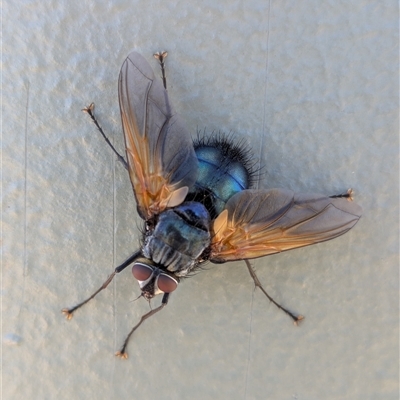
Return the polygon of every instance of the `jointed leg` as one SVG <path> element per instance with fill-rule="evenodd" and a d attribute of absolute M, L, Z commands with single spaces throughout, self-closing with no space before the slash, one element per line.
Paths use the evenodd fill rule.
<path fill-rule="evenodd" d="M 101 127 L 96 119 L 94 115 L 94 103 L 92 103 L 88 106 L 81 110 L 88 114 L 92 120 L 107 143 L 111 148 L 117 156 L 118 160 L 122 163 L 127 170 L 128 170 L 128 165 L 124 158 L 118 153 L 112 144 L 104 133 Z"/>
<path fill-rule="evenodd" d="M 116 356 L 126 359 L 128 358 L 128 355 L 125 350 L 128 344 L 129 340 L 131 336 L 138 328 L 144 321 L 159 311 L 167 305 L 168 301 L 169 293 L 165 293 L 163 296 L 162 302 L 160 306 L 143 315 L 140 320 L 138 324 L 134 326 L 126 338 L 122 347 L 120 351 L 116 352 Z"/>
<path fill-rule="evenodd" d="M 166 51 L 161 51 L 163 52 L 158 52 L 154 54 L 154 56 L 159 62 L 161 67 L 163 84 L 165 89 L 167 89 L 166 78 L 164 65 L 164 61 L 168 54 Z"/>
<path fill-rule="evenodd" d="M 346 198 L 350 200 L 351 201 L 353 201 L 353 191 L 350 187 L 350 189 L 348 189 L 346 193 L 342 194 L 329 196 L 331 198 Z"/>
<path fill-rule="evenodd" d="M 88 302 L 92 299 L 101 291 L 107 287 L 114 277 L 116 273 L 115 270 L 107 279 L 98 290 L 85 300 L 77 305 L 69 309 L 66 308 L 62 309 L 62 313 L 65 315 L 68 320 L 72 319 L 73 315 L 73 312 Z"/>
<path fill-rule="evenodd" d="M 106 288 L 112 280 L 116 274 L 120 272 L 128 266 L 136 259 L 140 256 L 141 252 L 140 250 L 139 250 L 134 253 L 123 263 L 114 270 L 114 271 L 107 279 L 97 291 L 93 293 L 90 297 L 85 300 L 77 305 L 69 309 L 66 308 L 62 309 L 62 313 L 67 316 L 66 317 L 69 321 L 73 316 L 73 312 L 77 310 L 77 309 L 81 307 L 95 297 L 98 293 Z"/>
<path fill-rule="evenodd" d="M 250 263 L 248 260 L 244 260 L 247 266 L 249 272 L 254 281 L 256 287 L 259 287 L 264 294 L 266 295 L 269 300 L 273 303 L 280 309 L 283 311 L 293 319 L 295 325 L 305 317 L 301 315 L 297 316 L 296 316 L 276 302 L 272 297 L 270 297 L 261 284 Z"/>

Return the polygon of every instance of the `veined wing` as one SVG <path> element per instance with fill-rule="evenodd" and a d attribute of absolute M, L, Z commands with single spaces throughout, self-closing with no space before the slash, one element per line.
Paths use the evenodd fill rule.
<path fill-rule="evenodd" d="M 210 261 L 221 262 L 260 257 L 332 239 L 345 233 L 355 225 L 361 216 L 362 210 L 357 204 L 343 198 L 332 198 L 317 194 L 297 194 L 289 190 L 277 189 L 269 190 L 245 190 L 233 196 L 227 203 L 225 209 L 214 221 L 214 236 L 212 240 Z"/>
<path fill-rule="evenodd" d="M 119 99 L 129 172 L 137 203 L 138 212 L 143 219 L 147 220 L 163 211 L 166 207 L 173 207 L 183 202 L 190 187 L 194 184 L 197 174 L 197 159 L 195 155 L 191 138 L 169 102 L 168 94 L 161 83 L 161 79 L 156 78 L 151 67 L 145 59 L 136 52 L 131 52 L 122 65 L 119 80 Z"/>

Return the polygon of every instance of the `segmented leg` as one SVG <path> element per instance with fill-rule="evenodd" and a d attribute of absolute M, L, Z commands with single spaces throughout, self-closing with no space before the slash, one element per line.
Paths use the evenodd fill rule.
<path fill-rule="evenodd" d="M 348 189 L 346 193 L 342 194 L 329 196 L 331 198 L 346 198 L 350 201 L 353 201 L 353 191 L 350 187 L 350 189 Z"/>
<path fill-rule="evenodd" d="M 69 309 L 65 308 L 61 310 L 68 320 L 69 320 L 73 317 L 73 313 L 79 308 L 86 304 L 92 299 L 100 292 L 106 288 L 113 279 L 116 274 L 120 272 L 128 266 L 134 261 L 141 255 L 141 251 L 139 250 L 130 256 L 127 260 L 117 267 L 116 267 L 114 271 L 106 280 L 99 289 L 94 292 L 90 297 L 73 307 Z"/>
<path fill-rule="evenodd" d="M 299 322 L 305 318 L 302 315 L 296 316 L 279 304 L 270 296 L 268 294 L 263 287 L 255 272 L 250 263 L 248 260 L 244 260 L 247 266 L 249 272 L 254 281 L 256 287 L 259 287 L 269 300 L 293 319 L 295 325 L 298 325 L 298 321 Z"/>
<path fill-rule="evenodd" d="M 131 336 L 139 327 L 144 321 L 150 317 L 155 314 L 166 306 L 168 302 L 169 293 L 165 293 L 163 296 L 162 303 L 160 306 L 143 315 L 140 320 L 138 324 L 134 326 L 127 336 L 123 344 L 123 345 L 119 351 L 114 354 L 117 356 L 126 359 L 128 358 L 128 355 L 126 351 L 125 351 Z"/>
<path fill-rule="evenodd" d="M 111 148 L 117 156 L 118 160 L 122 163 L 127 170 L 128 170 L 128 165 L 123 156 L 119 154 L 103 131 L 97 120 L 94 115 L 94 103 L 91 103 L 90 105 L 82 109 L 82 111 L 88 114 L 95 125 L 107 143 Z"/>
<path fill-rule="evenodd" d="M 163 52 L 158 52 L 153 55 L 159 62 L 161 67 L 163 84 L 165 89 L 167 89 L 166 78 L 165 71 L 165 67 L 164 61 L 168 54 L 166 51 L 161 51 Z"/>

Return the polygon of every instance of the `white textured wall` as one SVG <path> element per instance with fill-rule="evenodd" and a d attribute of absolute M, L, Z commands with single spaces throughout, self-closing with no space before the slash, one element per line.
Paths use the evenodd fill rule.
<path fill-rule="evenodd" d="M 40 0 L 3 3 L 3 89 L 2 166 L 3 170 L 2 359 L 2 399 L 350 399 L 398 399 L 398 393 L 398 61 L 398 6 L 396 1 L 257 0 L 241 1 L 146 1 Z M 127 173 L 118 163 L 81 109 L 94 100 L 100 121 L 119 150 L 124 151 L 117 97 L 117 78 L 122 61 L 134 47 L 157 67 L 151 56 L 154 51 L 168 49 L 167 69 L 170 96 L 194 136 L 197 129 L 232 131 L 246 140 L 265 166 L 260 185 L 334 194 L 353 187 L 365 214 L 354 230 L 334 241 L 254 261 L 259 277 L 276 300 L 307 317 L 298 329 L 258 291 L 253 292 L 253 284 L 242 262 L 213 267 L 180 285 L 166 309 L 145 323 L 131 340 L 127 362 L 113 357 L 128 331 L 148 308 L 145 301 L 130 302 L 140 293 L 129 271 L 119 276 L 108 289 L 67 323 L 59 309 L 73 305 L 97 288 L 112 269 L 137 247 L 139 222 Z"/>

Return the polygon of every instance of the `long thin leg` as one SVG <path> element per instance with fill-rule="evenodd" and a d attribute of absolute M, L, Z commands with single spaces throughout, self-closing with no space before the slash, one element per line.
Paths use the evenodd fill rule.
<path fill-rule="evenodd" d="M 73 316 L 74 311 L 81 307 L 92 299 L 100 292 L 106 288 L 113 279 L 116 274 L 120 272 L 132 263 L 136 259 L 140 256 L 141 252 L 140 249 L 134 253 L 124 262 L 114 270 L 114 271 L 106 280 L 99 289 L 95 292 L 88 298 L 82 302 L 73 307 L 69 309 L 66 308 L 62 309 L 62 313 L 65 315 L 69 321 Z"/>
<path fill-rule="evenodd" d="M 350 189 L 348 189 L 346 193 L 342 194 L 329 196 L 331 198 L 346 198 L 350 200 L 351 202 L 353 199 L 353 191 L 350 187 Z"/>
<path fill-rule="evenodd" d="M 128 170 L 128 165 L 123 156 L 119 154 L 110 141 L 104 133 L 102 129 L 94 115 L 94 103 L 92 103 L 88 106 L 81 110 L 88 114 L 107 143 L 111 148 L 117 156 L 118 160 L 122 163 L 127 170 Z"/>
<path fill-rule="evenodd" d="M 159 62 L 161 67 L 163 84 L 165 89 L 167 89 L 166 79 L 165 70 L 165 66 L 164 61 L 168 54 L 166 51 L 161 51 L 163 52 L 158 52 L 153 55 Z"/>
<path fill-rule="evenodd" d="M 272 297 L 268 295 L 268 294 L 263 287 L 249 261 L 248 260 L 244 260 L 247 266 L 249 272 L 254 281 L 256 287 L 259 287 L 264 294 L 266 295 L 269 300 L 293 319 L 295 325 L 298 325 L 298 322 L 305 318 L 302 315 L 296 316 L 276 302 Z"/>
<path fill-rule="evenodd" d="M 126 351 L 125 351 L 131 336 L 139 327 L 144 321 L 150 317 L 155 314 L 166 306 L 168 302 L 169 293 L 165 293 L 163 296 L 162 302 L 160 306 L 143 315 L 137 325 L 135 325 L 129 333 L 124 342 L 123 345 L 119 351 L 114 354 L 117 356 L 126 359 L 128 358 L 128 355 Z"/>

